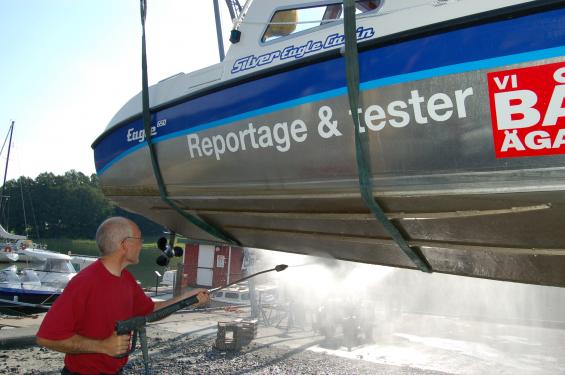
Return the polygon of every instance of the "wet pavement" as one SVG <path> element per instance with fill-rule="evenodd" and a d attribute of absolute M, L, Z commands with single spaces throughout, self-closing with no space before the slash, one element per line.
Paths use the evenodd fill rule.
<path fill-rule="evenodd" d="M 284 319 L 276 326 L 260 326 L 257 337 L 251 346 L 238 353 L 223 353 L 211 348 L 215 338 L 217 321 L 236 318 L 237 313 L 179 313 L 151 329 L 150 335 L 175 332 L 179 334 L 173 344 L 181 358 L 172 361 L 178 368 L 191 374 L 208 361 L 206 373 L 279 373 L 283 374 L 310 373 L 340 374 L 344 373 L 365 374 L 459 374 L 480 375 L 489 374 L 508 375 L 565 374 L 565 329 L 496 322 L 482 322 L 475 320 L 428 315 L 402 314 L 393 321 L 375 325 L 373 342 L 358 342 L 347 348 L 343 335 L 338 333 L 331 340 L 314 332 L 307 327 L 286 327 Z M 155 346 L 154 364 L 160 366 L 171 361 L 163 360 L 163 350 Z M 162 337 L 159 346 L 167 348 L 166 337 Z M 225 357 L 233 367 L 223 365 Z M 140 369 L 141 362 L 137 361 L 135 369 Z M 248 313 L 240 313 L 243 318 Z M 166 368 L 158 367 L 162 372 Z"/>
<path fill-rule="evenodd" d="M 153 372 L 158 374 L 395 374 L 431 375 L 450 374 L 544 375 L 565 374 L 565 330 L 560 325 L 547 327 L 505 322 L 488 322 L 452 317 L 400 313 L 395 319 L 377 317 L 371 342 L 361 338 L 358 342 L 345 341 L 342 333 L 338 331 L 329 339 L 312 331 L 307 321 L 300 326 L 289 327 L 286 319 L 271 319 L 271 326 L 259 325 L 257 337 L 250 345 L 237 352 L 225 352 L 213 348 L 218 321 L 229 321 L 250 315 L 247 309 L 232 311 L 183 312 L 175 314 L 160 322 L 148 326 L 149 343 Z M 35 347 L 8 349 L 0 347 L 0 374 L 57 374 L 61 367 L 63 355 Z M 144 373 L 141 353 L 137 350 L 124 372 L 130 374 Z"/>
<path fill-rule="evenodd" d="M 486 374 L 509 375 L 536 375 L 565 374 L 565 329 L 490 322 L 482 322 L 457 318 L 404 314 L 401 321 L 392 327 L 388 327 L 376 338 L 375 343 L 354 348 L 351 352 L 344 350 L 331 350 L 318 346 L 310 349 L 317 352 L 323 352 L 347 358 L 358 358 L 377 363 L 440 371 L 452 374 L 482 375 Z"/>

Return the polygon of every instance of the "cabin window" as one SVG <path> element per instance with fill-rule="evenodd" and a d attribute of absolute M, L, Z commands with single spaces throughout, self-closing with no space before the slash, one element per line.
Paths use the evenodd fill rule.
<path fill-rule="evenodd" d="M 262 42 L 266 42 L 321 26 L 343 18 L 343 6 L 341 2 L 308 7 L 280 10 L 274 13 L 262 38 Z M 356 13 L 359 14 L 377 10 L 380 6 L 383 0 L 360 0 L 356 2 Z"/>
<path fill-rule="evenodd" d="M 239 295 L 238 293 L 232 292 L 226 292 L 225 294 L 225 298 L 232 299 L 238 299 Z"/>
<path fill-rule="evenodd" d="M 67 260 L 53 259 L 47 259 L 42 271 L 50 272 L 71 273 L 75 273 L 76 271 L 73 266 L 71 262 Z"/>
<path fill-rule="evenodd" d="M 244 293 L 241 295 L 241 299 L 244 300 L 249 300 L 249 293 Z"/>
<path fill-rule="evenodd" d="M 20 283 L 20 279 L 18 275 L 14 272 L 0 272 L 0 282 L 15 283 Z"/>

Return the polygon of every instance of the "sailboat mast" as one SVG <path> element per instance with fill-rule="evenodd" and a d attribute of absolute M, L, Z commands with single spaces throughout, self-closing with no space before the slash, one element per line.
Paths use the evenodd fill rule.
<path fill-rule="evenodd" d="M 3 217 L 4 209 L 4 203 L 6 183 L 7 173 L 9 162 L 11 148 L 13 131 L 15 121 L 12 121 L 9 131 L 9 138 L 7 156 L 5 166 L 4 178 L 3 180 L 2 191 L 0 197 L 0 218 Z"/>

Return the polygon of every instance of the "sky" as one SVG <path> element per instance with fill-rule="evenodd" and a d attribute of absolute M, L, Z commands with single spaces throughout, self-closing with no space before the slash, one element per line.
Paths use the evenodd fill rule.
<path fill-rule="evenodd" d="M 127 101 L 141 90 L 141 30 L 139 0 L 0 0 L 0 142 L 4 141 L 11 122 L 16 121 L 7 179 L 23 176 L 34 178 L 43 171 L 60 174 L 73 169 L 89 175 L 95 172 L 92 143 L 104 130 L 113 116 Z M 150 85 L 180 72 L 188 73 L 219 62 L 212 0 L 148 0 L 146 30 L 148 54 L 148 73 Z M 219 1 L 222 12 L 224 43 L 227 49 L 231 22 L 224 0 Z M 3 178 L 7 149 L 0 156 L 0 174 Z"/>

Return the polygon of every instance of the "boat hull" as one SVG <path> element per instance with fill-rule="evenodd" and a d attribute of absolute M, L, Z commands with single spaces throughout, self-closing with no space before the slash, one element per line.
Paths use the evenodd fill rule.
<path fill-rule="evenodd" d="M 28 314 L 44 312 L 49 308 L 61 293 L 61 290 L 47 290 L 27 289 L 0 287 L 0 311 L 6 314 L 13 315 Z"/>
<path fill-rule="evenodd" d="M 19 260 L 21 260 L 20 259 L 18 254 L 14 252 L 9 252 L 2 250 L 0 250 L 0 262 L 15 262 Z"/>
<path fill-rule="evenodd" d="M 459 24 L 360 45 L 361 98 L 359 111 L 362 129 L 368 135 L 369 161 L 374 196 L 411 245 L 420 252 L 435 272 L 565 287 L 565 235 L 559 222 L 565 213 L 565 148 L 556 129 L 542 141 L 539 133 L 516 140 L 514 130 L 501 122 L 506 112 L 509 124 L 520 119 L 508 114 L 514 104 L 509 98 L 505 113 L 497 101 L 505 93 L 528 88 L 524 83 L 534 78 L 556 91 L 565 65 L 565 12 L 562 6 L 486 21 Z M 326 255 L 339 259 L 409 268 L 417 268 L 370 213 L 360 197 L 353 128 L 347 96 L 344 58 L 325 55 L 324 59 L 312 60 L 189 97 L 152 112 L 157 154 L 169 197 L 185 210 L 218 227 L 245 246 L 305 254 Z M 95 160 L 103 191 L 120 206 L 143 215 L 193 240 L 218 241 L 188 222 L 159 198 L 148 150 L 143 138 L 141 119 L 132 119 L 115 128 L 95 144 Z M 552 129 L 565 128 L 564 119 L 559 115 Z M 538 113 L 548 114 L 548 108 L 537 108 Z"/>

